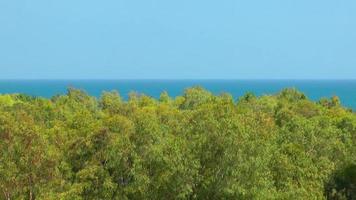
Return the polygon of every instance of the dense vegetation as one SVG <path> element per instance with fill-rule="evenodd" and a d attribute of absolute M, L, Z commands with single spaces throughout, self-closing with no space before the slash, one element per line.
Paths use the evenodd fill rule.
<path fill-rule="evenodd" d="M 79 90 L 69 89 L 67 95 L 56 96 L 51 99 L 39 98 L 18 94 L 0 96 L 0 199 L 66 199 L 70 200 L 83 199 L 221 199 L 340 199 L 356 199 L 356 114 L 350 110 L 342 107 L 337 97 L 316 102 L 308 100 L 306 96 L 293 89 L 286 89 L 275 95 L 258 97 L 248 93 L 236 101 L 227 93 L 216 96 L 199 87 L 187 89 L 183 95 L 173 99 L 164 92 L 158 100 L 144 95 L 132 93 L 127 101 L 122 100 L 117 92 L 104 92 L 99 100 Z"/>

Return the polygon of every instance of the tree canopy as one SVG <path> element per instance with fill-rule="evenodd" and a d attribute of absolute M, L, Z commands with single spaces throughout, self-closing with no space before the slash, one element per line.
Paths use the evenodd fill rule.
<path fill-rule="evenodd" d="M 16 199 L 65 200 L 138 199 L 281 199 L 314 199 L 347 200 L 356 199 L 356 115 L 352 110 L 342 107 L 338 98 L 322 99 L 317 102 L 311 101 L 302 93 L 294 89 L 286 89 L 278 93 L 259 97 L 250 92 L 235 101 L 230 94 L 215 95 L 199 87 L 194 87 L 186 90 L 183 95 L 173 98 L 165 92 L 157 99 L 141 94 L 132 93 L 127 101 L 122 99 L 117 91 L 104 92 L 100 98 L 93 97 L 80 90 L 69 88 L 67 94 L 55 96 L 50 99 L 29 96 L 22 94 L 0 94 L 0 199 L 9 200 Z"/>

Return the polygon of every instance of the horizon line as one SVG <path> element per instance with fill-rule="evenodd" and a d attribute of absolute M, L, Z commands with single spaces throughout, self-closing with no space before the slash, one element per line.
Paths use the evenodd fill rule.
<path fill-rule="evenodd" d="M 0 81 L 356 81 L 356 78 L 171 78 L 116 78 L 4 78 L 6 79 L 0 78 Z"/>

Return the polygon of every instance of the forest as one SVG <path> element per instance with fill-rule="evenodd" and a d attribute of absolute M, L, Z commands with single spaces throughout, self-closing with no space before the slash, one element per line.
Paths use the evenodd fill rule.
<path fill-rule="evenodd" d="M 117 91 L 103 92 L 100 98 L 93 97 L 81 90 L 69 88 L 66 94 L 54 96 L 50 99 L 19 94 L 0 94 L 0 199 L 7 200 L 19 199 L 30 200 L 111 200 L 202 199 L 214 199 L 263 200 L 267 199 L 296 200 L 320 199 L 331 200 L 356 200 L 356 112 L 342 106 L 338 97 L 324 98 L 314 102 L 295 88 L 285 89 L 275 94 L 256 96 L 249 92 L 235 100 L 228 92 L 216 95 L 200 87 L 187 88 L 181 96 L 171 97 L 164 91 L 158 99 L 133 92 L 124 100 Z"/>

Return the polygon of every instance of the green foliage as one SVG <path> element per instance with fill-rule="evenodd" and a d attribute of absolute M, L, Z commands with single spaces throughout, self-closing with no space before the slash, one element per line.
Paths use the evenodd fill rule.
<path fill-rule="evenodd" d="M 253 93 L 248 93 L 235 102 L 229 94 L 214 95 L 200 87 L 188 88 L 181 97 L 172 98 L 164 91 L 158 100 L 142 94 L 131 93 L 128 101 L 124 101 L 117 92 L 104 92 L 99 100 L 80 90 L 70 88 L 67 94 L 46 99 L 19 94 L 0 96 L 0 199 L 59 199 L 63 200 L 110 199 L 244 199 L 313 199 L 348 200 L 355 199 L 356 155 L 356 114 L 342 107 L 339 98 L 323 99 L 318 102 L 312 102 L 302 93 L 294 89 L 286 89 L 275 95 L 257 97 Z"/>
<path fill-rule="evenodd" d="M 9 95 L 1 95 L 0 98 L 0 106 L 12 106 L 15 102 L 15 100 Z"/>
<path fill-rule="evenodd" d="M 356 164 L 350 164 L 352 165 L 347 165 L 343 167 L 334 173 L 327 185 L 326 189 L 326 193 L 329 199 L 339 200 L 346 199 L 355 199 L 356 193 Z"/>

